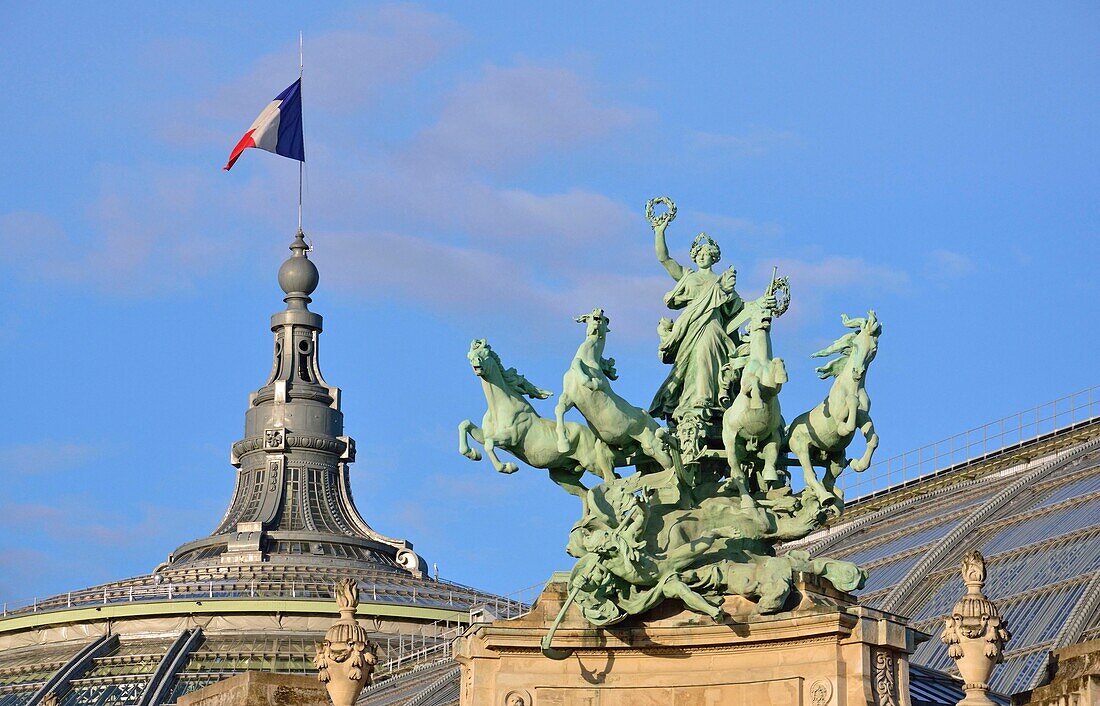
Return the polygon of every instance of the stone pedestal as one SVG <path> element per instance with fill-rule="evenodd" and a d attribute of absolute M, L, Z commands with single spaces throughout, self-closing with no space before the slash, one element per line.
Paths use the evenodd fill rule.
<path fill-rule="evenodd" d="M 180 697 L 177 706 L 331 706 L 325 687 L 315 677 L 261 672 L 244 672 Z"/>
<path fill-rule="evenodd" d="M 740 597 L 728 597 L 724 608 L 730 617 L 721 623 L 685 610 L 676 600 L 668 600 L 652 611 L 606 629 L 595 629 L 572 607 L 552 640 L 555 650 L 572 653 L 559 662 L 542 655 L 539 644 L 566 598 L 566 574 L 555 574 L 529 615 L 471 626 L 456 644 L 456 657 L 462 665 L 462 706 L 764 706 L 774 704 L 804 704 L 808 706 L 908 706 L 908 655 L 918 641 L 928 637 L 908 627 L 902 618 L 856 605 L 851 596 L 801 577 L 790 611 L 768 616 L 754 615 L 752 603 Z"/>

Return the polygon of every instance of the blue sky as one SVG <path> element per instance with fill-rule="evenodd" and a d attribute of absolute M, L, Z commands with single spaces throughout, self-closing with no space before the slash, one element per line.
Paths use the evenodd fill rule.
<path fill-rule="evenodd" d="M 327 379 L 344 390 L 347 431 L 359 441 L 352 482 L 361 511 L 380 532 L 408 538 L 448 578 L 502 592 L 536 583 L 570 563 L 562 548 L 577 507 L 538 470 L 502 476 L 455 453 L 455 427 L 462 418 L 481 419 L 485 401 L 464 356 L 471 338 L 483 337 L 536 384 L 556 390 L 582 333 L 571 317 L 601 304 L 613 320 L 608 350 L 619 362 L 619 392 L 643 406 L 662 377 L 654 329 L 669 282 L 655 260 L 642 206 L 651 195 L 670 194 L 681 207 L 669 240 L 680 259 L 699 229 L 716 237 L 745 294 L 755 296 L 775 265 L 791 277 L 794 303 L 773 334 L 791 375 L 782 403 L 789 419 L 825 395 L 808 355 L 840 334 L 839 314 L 876 309 L 886 329 L 868 383 L 885 457 L 1096 383 L 1100 173 L 1100 8 L 1090 3 L 881 3 L 792 6 L 720 3 L 675 9 L 668 3 L 496 3 L 393 5 L 196 4 L 5 4 L 0 13 L 8 43 L 0 56 L 5 98 L 0 120 L 8 166 L 0 178 L 0 334 L 6 370 L 5 438 L 0 445 L 0 600 L 19 600 L 149 571 L 174 547 L 213 529 L 233 488 L 228 446 L 242 434 L 246 399 L 270 370 L 268 316 L 282 306 L 274 275 L 295 228 L 295 163 L 256 150 L 222 173 L 229 150 L 263 106 L 297 75 L 296 31 L 305 31 L 306 221 L 322 277 L 313 308 L 326 316 L 321 362 Z"/>

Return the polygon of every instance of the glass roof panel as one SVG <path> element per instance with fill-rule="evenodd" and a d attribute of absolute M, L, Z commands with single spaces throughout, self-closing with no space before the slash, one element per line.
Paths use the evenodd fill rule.
<path fill-rule="evenodd" d="M 1065 541 L 1039 545 L 1021 554 L 1016 554 L 999 561 L 995 559 L 987 563 L 987 579 L 984 593 L 993 600 L 1037 589 L 1075 577 L 1091 573 L 1100 567 L 1100 533 L 1090 533 Z"/>
<path fill-rule="evenodd" d="M 21 667 L 45 663 L 66 662 L 81 649 L 90 643 L 85 640 L 80 641 L 46 645 L 38 645 L 5 651 L 3 663 L 0 667 L 0 675 Z M 5 683 L 0 676 L 0 684 Z"/>
<path fill-rule="evenodd" d="M 915 531 L 903 531 L 899 535 L 880 544 L 862 549 L 849 553 L 832 549 L 828 551 L 829 555 L 859 564 L 864 564 L 924 545 L 940 539 L 947 534 L 966 516 L 960 515 L 951 520 L 940 521 L 931 523 L 922 528 Z"/>
<path fill-rule="evenodd" d="M 960 574 L 956 573 L 948 577 L 945 581 L 929 600 L 924 601 L 920 609 L 911 616 L 913 622 L 920 622 L 936 616 L 944 616 L 950 611 L 954 604 L 966 591 Z"/>
<path fill-rule="evenodd" d="M 0 706 L 24 706 L 28 703 L 35 693 L 35 689 L 28 689 L 24 691 L 0 693 Z"/>
<path fill-rule="evenodd" d="M 869 575 L 866 585 L 859 593 L 871 593 L 895 585 L 924 554 L 916 553 L 897 560 L 868 569 Z"/>
<path fill-rule="evenodd" d="M 76 685 L 60 700 L 60 706 L 131 706 L 137 703 L 147 683 L 146 679 L 116 683 L 85 683 Z"/>
<path fill-rule="evenodd" d="M 1051 506 L 1064 501 L 1081 497 L 1100 491 L 1100 472 L 1095 472 L 1100 469 L 1093 469 L 1093 472 L 1075 480 L 1064 483 L 1058 486 L 1045 497 L 1033 506 L 1031 510 L 1036 510 Z"/>
<path fill-rule="evenodd" d="M 1094 526 L 1100 525 L 1100 500 L 1093 500 L 1052 511 L 1035 517 L 1025 517 L 1020 521 L 1001 527 L 983 544 L 981 551 L 988 558 L 998 553 L 1012 550 L 1042 539 L 1046 539 Z"/>
<path fill-rule="evenodd" d="M 1000 693 L 1012 694 L 1026 689 L 1038 670 L 1044 667 L 1046 660 L 1046 651 L 1042 651 L 1034 653 L 1006 658 L 1004 663 L 995 667 L 990 679 L 990 685 L 992 689 Z"/>

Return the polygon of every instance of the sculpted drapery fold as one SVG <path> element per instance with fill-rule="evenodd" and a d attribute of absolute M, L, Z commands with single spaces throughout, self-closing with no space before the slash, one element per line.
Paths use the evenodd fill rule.
<path fill-rule="evenodd" d="M 672 365 L 670 372 L 659 388 L 649 409 L 652 415 L 666 419 L 678 418 L 691 411 L 706 419 L 721 415 L 722 409 L 719 398 L 723 393 L 722 369 L 736 353 L 738 341 L 727 332 L 729 324 L 745 305 L 733 287 L 709 271 L 693 271 L 687 270 L 663 300 L 670 309 L 683 309 L 675 323 L 665 317 L 658 328 L 660 339 L 659 351 L 662 362 Z"/>

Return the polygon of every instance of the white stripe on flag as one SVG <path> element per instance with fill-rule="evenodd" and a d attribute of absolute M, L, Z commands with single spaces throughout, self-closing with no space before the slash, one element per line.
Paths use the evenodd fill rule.
<path fill-rule="evenodd" d="M 250 129 L 254 130 L 252 137 L 256 147 L 271 152 L 276 150 L 280 120 L 280 106 L 283 101 L 275 100 L 268 105 L 254 122 Z"/>

